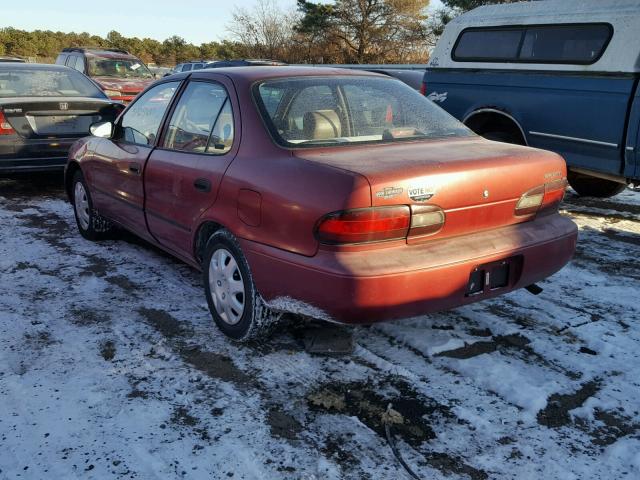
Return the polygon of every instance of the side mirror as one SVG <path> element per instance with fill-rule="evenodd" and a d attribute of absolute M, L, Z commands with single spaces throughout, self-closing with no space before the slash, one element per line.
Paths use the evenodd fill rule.
<path fill-rule="evenodd" d="M 102 138 L 111 138 L 113 134 L 114 128 L 113 123 L 109 122 L 98 122 L 90 126 L 90 133 L 94 136 Z"/>

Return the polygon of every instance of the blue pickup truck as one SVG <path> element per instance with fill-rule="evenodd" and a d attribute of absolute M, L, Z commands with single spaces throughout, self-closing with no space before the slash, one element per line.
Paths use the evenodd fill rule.
<path fill-rule="evenodd" d="M 608 197 L 619 193 L 629 184 L 640 185 L 640 4 L 640 0 L 547 0 L 480 7 L 461 15 L 448 24 L 429 61 L 424 78 L 423 93 L 476 132 L 490 139 L 533 146 L 558 152 L 566 159 L 569 169 L 568 179 L 574 190 L 584 196 Z"/>

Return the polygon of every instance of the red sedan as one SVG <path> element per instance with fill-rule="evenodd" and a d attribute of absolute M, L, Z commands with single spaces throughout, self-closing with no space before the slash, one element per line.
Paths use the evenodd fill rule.
<path fill-rule="evenodd" d="M 343 323 L 370 323 L 447 309 L 531 285 L 561 269 L 574 254 L 577 226 L 557 213 L 566 185 L 566 163 L 555 153 L 484 140 L 402 82 L 373 73 L 325 68 L 249 67 L 218 69 L 166 77 L 140 94 L 115 122 L 93 125 L 93 136 L 78 141 L 71 150 L 66 171 L 66 186 L 82 236 L 93 241 L 105 236 L 117 224 L 203 271 L 205 293 L 214 321 L 225 334 L 239 341 L 256 337 L 282 310 Z"/>

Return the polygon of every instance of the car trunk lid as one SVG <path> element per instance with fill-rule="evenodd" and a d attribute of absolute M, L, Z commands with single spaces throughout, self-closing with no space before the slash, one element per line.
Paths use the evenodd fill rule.
<path fill-rule="evenodd" d="M 565 161 L 556 154 L 531 148 L 489 141 L 479 137 L 461 138 L 389 144 L 336 147 L 317 149 L 296 149 L 293 154 L 298 157 L 358 173 L 367 178 L 371 187 L 371 206 L 410 205 L 414 212 L 422 206 L 436 206 L 444 210 L 446 218 L 444 228 L 428 238 L 460 235 L 468 232 L 495 228 L 528 220 L 534 215 L 515 215 L 516 206 L 523 194 L 546 183 L 566 178 Z"/>
<path fill-rule="evenodd" d="M 39 138 L 81 136 L 89 134 L 90 125 L 100 121 L 104 118 L 113 119 L 113 105 L 108 100 L 96 99 L 79 99 L 75 97 L 39 97 L 35 98 L 6 99 L 0 105 L 4 117 L 17 134 L 25 138 Z"/>

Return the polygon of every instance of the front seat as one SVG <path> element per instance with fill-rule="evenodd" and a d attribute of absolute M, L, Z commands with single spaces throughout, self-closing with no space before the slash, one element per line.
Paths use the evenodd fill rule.
<path fill-rule="evenodd" d="M 303 133 L 306 140 L 320 140 L 336 138 L 341 136 L 341 123 L 339 115 L 336 111 L 327 109 L 328 110 L 318 110 L 305 113 L 303 120 Z"/>

